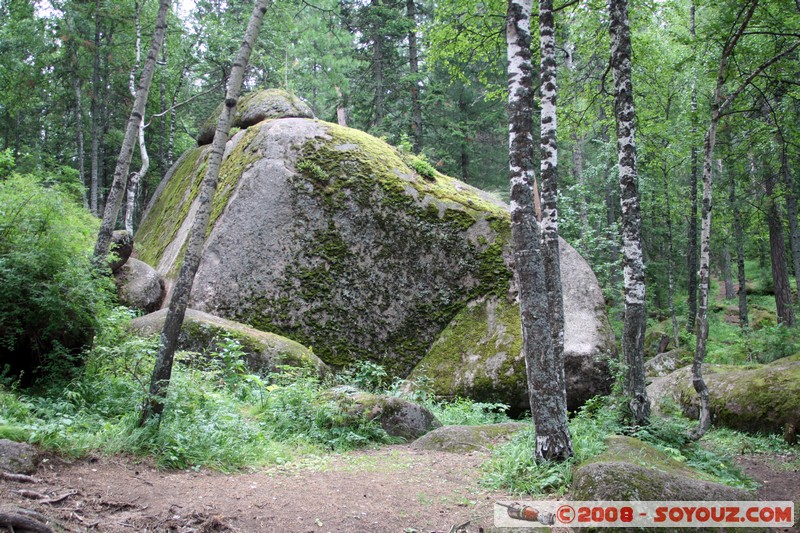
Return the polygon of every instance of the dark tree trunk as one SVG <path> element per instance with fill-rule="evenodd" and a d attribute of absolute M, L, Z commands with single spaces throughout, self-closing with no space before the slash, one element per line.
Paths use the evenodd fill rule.
<path fill-rule="evenodd" d="M 786 326 L 793 326 L 795 322 L 791 291 L 787 267 L 788 261 L 786 254 L 782 217 L 775 193 L 776 177 L 767 169 L 765 182 L 767 195 L 769 204 L 767 212 L 767 218 L 769 233 L 771 268 L 774 287 L 776 307 L 778 322 Z"/>
<path fill-rule="evenodd" d="M 665 220 L 667 231 L 667 248 L 666 252 L 668 263 L 668 303 L 672 325 L 673 333 L 673 341 L 676 348 L 680 345 L 679 336 L 679 330 L 675 308 L 674 295 L 675 290 L 674 275 L 674 261 L 673 234 L 671 216 L 671 207 L 668 183 L 669 178 L 666 155 L 662 160 L 662 165 L 663 187 L 665 203 Z M 665 146 L 665 154 L 667 147 Z"/>
<path fill-rule="evenodd" d="M 564 388 L 556 369 L 550 326 L 544 267 L 540 245 L 540 237 L 534 209 L 534 197 L 532 187 L 534 174 L 533 109 L 533 67 L 531 61 L 531 36 L 530 32 L 531 0 L 509 0 L 506 31 L 508 60 L 509 114 L 509 161 L 510 165 L 512 238 L 521 312 L 523 348 L 526 365 L 530 401 L 536 432 L 536 448 L 534 453 L 537 460 L 563 460 L 573 455 L 567 420 Z"/>
<path fill-rule="evenodd" d="M 737 263 L 738 293 L 740 329 L 746 330 L 749 328 L 748 309 L 746 293 L 745 256 L 744 255 L 744 235 L 739 207 L 736 197 L 736 184 L 735 177 L 731 176 L 729 195 L 729 201 L 733 217 L 733 227 L 734 239 L 736 247 Z"/>
<path fill-rule="evenodd" d="M 729 300 L 735 298 L 734 286 L 732 277 L 731 260 L 730 252 L 727 243 L 724 243 L 721 255 L 721 267 L 724 286 L 724 298 Z"/>
<path fill-rule="evenodd" d="M 373 126 L 381 127 L 384 117 L 384 107 L 383 103 L 384 99 L 383 61 L 384 59 L 383 38 L 379 27 L 374 27 L 372 39 L 373 45 L 373 53 L 372 66 L 374 81 L 374 115 Z M 380 8 L 381 4 L 381 0 L 373 0 L 372 5 L 376 8 Z"/>
<path fill-rule="evenodd" d="M 644 272 L 641 237 L 641 215 L 639 202 L 638 179 L 636 164 L 635 113 L 631 75 L 631 47 L 627 0 L 609 0 L 611 47 L 611 67 L 613 72 L 619 173 L 621 197 L 623 244 L 623 264 L 625 311 L 622 345 L 627 372 L 624 386 L 634 422 L 639 425 L 646 424 L 650 414 L 650 405 L 647 395 L 644 368 L 644 340 L 646 324 L 646 310 Z"/>
<path fill-rule="evenodd" d="M 100 59 L 101 27 L 100 0 L 95 0 L 95 26 L 91 100 L 92 130 L 91 150 L 90 205 L 91 210 L 94 215 L 99 215 L 99 206 L 98 202 L 99 192 L 99 167 L 101 163 L 99 155 L 100 134 L 101 130 L 100 117 L 101 112 L 100 107 L 101 82 L 100 77 Z"/>
<path fill-rule="evenodd" d="M 159 350 L 152 375 L 148 398 L 140 419 L 140 425 L 144 425 L 149 418 L 162 414 L 171 375 L 178 339 L 196 272 L 199 266 L 206 232 L 210 219 L 212 206 L 225 147 L 228 140 L 232 119 L 235 113 L 244 75 L 252 50 L 256 43 L 265 12 L 269 0 L 258 0 L 254 7 L 240 48 L 234 61 L 227 87 L 223 108 L 221 112 L 198 199 L 199 205 L 195 219 L 191 229 L 180 272 L 173 289 L 168 311 L 161 334 Z"/>
<path fill-rule="evenodd" d="M 793 262 L 793 267 L 797 291 L 796 298 L 800 298 L 800 227 L 798 227 L 798 212 L 797 193 L 791 173 L 786 150 L 786 144 L 782 142 L 781 159 L 781 172 L 786 190 L 786 201 L 787 215 L 789 223 L 790 239 L 789 239 Z"/>
<path fill-rule="evenodd" d="M 573 174 L 575 182 L 580 185 L 581 191 L 579 201 L 579 215 L 581 223 L 579 229 L 582 238 L 589 224 L 588 217 L 588 208 L 586 195 L 587 193 L 586 182 L 584 174 L 584 161 L 583 146 L 584 138 L 572 133 L 571 138 L 573 145 L 572 157 L 573 165 Z"/>
<path fill-rule="evenodd" d="M 109 192 L 103 217 L 94 252 L 94 256 L 97 261 L 103 260 L 108 253 L 112 235 L 122 201 L 133 151 L 137 138 L 141 131 L 141 125 L 145 107 L 156 64 L 157 57 L 166 32 L 167 16 L 170 5 L 170 0 L 160 0 L 156 22 L 150 49 L 141 74 L 135 100 L 128 122 L 116 166 L 112 185 Z"/>
<path fill-rule="evenodd" d="M 419 62 L 417 46 L 417 42 L 416 9 L 415 0 L 406 0 L 407 14 L 410 25 L 410 29 L 408 33 L 409 49 L 409 67 L 411 80 L 410 89 L 412 104 L 412 119 L 413 149 L 415 153 L 421 153 L 423 148 L 423 132 L 422 113 L 419 90 Z"/>

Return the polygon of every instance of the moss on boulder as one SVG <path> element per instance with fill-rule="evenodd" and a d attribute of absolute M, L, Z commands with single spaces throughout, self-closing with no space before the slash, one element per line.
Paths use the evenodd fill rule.
<path fill-rule="evenodd" d="M 227 145 L 206 243 L 189 306 L 297 340 L 313 349 L 328 365 L 343 366 L 366 359 L 382 363 L 392 375 L 406 377 L 425 355 L 434 340 L 469 302 L 491 297 L 513 303 L 516 293 L 510 268 L 510 218 L 507 206 L 489 194 L 434 171 L 424 178 L 417 173 L 419 159 L 359 130 L 303 118 L 266 119 L 236 132 Z M 168 173 L 147 210 L 136 238 L 138 252 L 169 280 L 176 276 L 198 200 L 197 193 L 208 156 L 207 146 L 190 150 Z M 585 276 L 564 292 L 574 307 L 566 312 L 578 329 L 585 317 L 603 315 L 593 300 L 583 301 L 585 290 L 600 291 L 593 277 L 588 289 Z M 594 344 L 593 353 L 603 352 L 611 335 L 608 327 L 601 348 Z"/>
<path fill-rule="evenodd" d="M 744 366 L 724 365 L 703 365 L 703 373 L 709 392 L 712 422 L 718 425 L 751 432 L 783 432 L 788 424 L 797 426 L 800 421 L 800 356 L 793 356 L 778 360 L 766 365 L 753 364 Z M 667 399 L 677 402 L 687 416 L 697 418 L 699 414 L 699 397 L 692 386 L 691 367 L 686 367 L 677 370 L 648 386 L 648 395 L 654 404 Z"/>
<path fill-rule="evenodd" d="M 327 394 L 338 403 L 344 412 L 350 417 L 360 417 L 367 421 L 377 420 L 388 435 L 408 440 L 414 440 L 434 429 L 441 427 L 441 424 L 431 412 L 422 405 L 397 397 L 367 393 L 348 386 L 342 386 L 329 390 Z"/>
<path fill-rule="evenodd" d="M 513 422 L 474 426 L 462 425 L 449 425 L 438 428 L 417 439 L 412 445 L 414 449 L 449 452 L 454 453 L 467 453 L 486 448 L 494 444 L 499 440 L 512 434 L 526 427 L 526 424 Z"/>
<path fill-rule="evenodd" d="M 232 124 L 232 128 L 245 129 L 267 119 L 294 117 L 305 118 L 314 118 L 313 112 L 309 106 L 298 97 L 282 89 L 270 89 L 248 93 L 239 100 Z M 197 142 L 200 146 L 212 143 L 217 125 L 224 103 L 221 103 L 201 127 Z"/>
<path fill-rule="evenodd" d="M 648 501 L 671 500 L 688 501 L 725 500 L 749 500 L 750 494 L 746 491 L 710 481 L 684 464 L 673 459 L 649 444 L 630 437 L 612 436 L 607 439 L 608 448 L 604 453 L 575 467 L 570 488 L 570 499 L 580 501 L 595 501 L 606 500 L 627 501 L 631 500 Z"/>
<path fill-rule="evenodd" d="M 271 333 L 260 331 L 245 325 L 192 309 L 187 309 L 184 321 L 179 338 L 179 349 L 195 352 L 206 355 L 219 351 L 226 337 L 239 342 L 246 357 L 248 366 L 252 372 L 266 373 L 275 371 L 280 365 L 313 367 L 321 374 L 327 373 L 327 366 L 309 349 L 294 341 Z M 129 327 L 134 331 L 145 336 L 158 334 L 163 327 L 168 309 L 164 309 L 132 320 Z"/>

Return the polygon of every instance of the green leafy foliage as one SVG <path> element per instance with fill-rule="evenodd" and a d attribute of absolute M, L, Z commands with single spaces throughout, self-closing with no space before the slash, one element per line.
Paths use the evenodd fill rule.
<path fill-rule="evenodd" d="M 65 357 L 77 355 L 77 350 L 90 341 L 95 327 L 112 300 L 112 286 L 108 277 L 95 275 L 89 259 L 89 254 L 97 228 L 96 221 L 71 198 L 59 184 L 29 175 L 14 174 L 0 182 L 0 364 L 9 365 L 10 372 L 40 372 L 63 375 Z"/>

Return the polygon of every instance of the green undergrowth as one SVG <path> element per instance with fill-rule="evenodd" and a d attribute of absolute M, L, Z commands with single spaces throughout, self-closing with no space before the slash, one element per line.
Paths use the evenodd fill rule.
<path fill-rule="evenodd" d="M 125 326 L 133 313 L 120 307 L 106 320 L 76 377 L 67 383 L 41 383 L 34 389 L 21 389 L 13 383 L 0 387 L 0 438 L 31 442 L 66 456 L 79 457 L 94 453 L 108 454 L 125 453 L 152 458 L 160 467 L 185 469 L 206 467 L 224 471 L 274 464 L 302 463 L 329 452 L 399 442 L 383 430 L 377 420 L 368 420 L 326 392 L 334 385 L 347 384 L 368 391 L 407 397 L 428 405 L 448 423 L 487 423 L 506 419 L 502 405 L 476 404 L 464 399 L 450 403 L 437 401 L 418 383 L 412 394 L 401 380 L 389 381 L 384 367 L 371 362 L 360 363 L 336 376 L 320 379 L 313 369 L 283 367 L 280 372 L 261 376 L 248 373 L 240 344 L 234 339 L 221 339 L 217 353 L 202 358 L 188 352 L 178 352 L 163 418 L 140 429 L 137 424 L 157 349 L 157 339 L 129 335 Z"/>
<path fill-rule="evenodd" d="M 653 417 L 649 426 L 632 428 L 620 424 L 619 409 L 612 397 L 598 397 L 589 401 L 569 422 L 575 456 L 563 463 L 548 462 L 536 463 L 533 459 L 535 444 L 535 430 L 533 426 L 516 433 L 508 442 L 495 448 L 491 459 L 483 465 L 484 474 L 482 482 L 487 488 L 531 495 L 563 495 L 568 491 L 574 467 L 605 452 L 607 437 L 616 434 L 626 434 L 647 442 L 677 461 L 693 469 L 699 478 L 750 490 L 756 487 L 732 462 L 732 456 L 747 450 L 780 451 L 786 447 L 773 437 L 755 437 L 727 429 L 712 429 L 701 442 L 691 442 L 685 437 L 696 422 L 680 417 Z"/>

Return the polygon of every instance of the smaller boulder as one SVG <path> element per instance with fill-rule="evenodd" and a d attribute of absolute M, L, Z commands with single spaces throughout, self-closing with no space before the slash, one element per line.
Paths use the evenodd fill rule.
<path fill-rule="evenodd" d="M 134 242 L 132 234 L 126 230 L 117 230 L 112 233 L 110 249 L 111 253 L 115 254 L 117 258 L 109 263 L 112 272 L 117 272 L 128 260 L 133 252 Z"/>
<path fill-rule="evenodd" d="M 690 362 L 687 352 L 681 349 L 674 349 L 667 352 L 661 353 L 644 363 L 645 373 L 647 377 L 659 377 L 664 376 L 672 372 L 678 368 Z"/>
<path fill-rule="evenodd" d="M 187 309 L 178 342 L 178 349 L 195 352 L 205 355 L 217 352 L 221 349 L 221 343 L 226 337 L 237 340 L 241 345 L 246 357 L 248 368 L 253 372 L 267 373 L 275 371 L 282 365 L 299 367 L 304 366 L 315 368 L 320 375 L 326 374 L 329 368 L 308 348 L 290 339 L 271 333 L 261 331 L 246 325 L 192 309 Z M 158 334 L 162 330 L 168 310 L 164 309 L 132 320 L 129 327 L 134 331 L 145 336 Z"/>
<path fill-rule="evenodd" d="M 14 474 L 24 474 L 28 475 L 32 474 L 36 471 L 39 460 L 39 454 L 36 448 L 29 444 L 17 442 L 5 439 L 0 439 L 0 472 L 6 472 Z"/>
<path fill-rule="evenodd" d="M 788 426 L 800 424 L 800 355 L 780 359 L 766 365 L 752 364 L 743 366 L 703 364 L 704 379 L 708 388 L 712 423 L 744 431 L 783 433 Z M 700 401 L 692 383 L 691 367 L 683 367 L 663 377 L 654 378 L 647 389 L 652 405 L 656 406 L 665 401 L 674 401 L 687 417 L 698 418 Z"/>
<path fill-rule="evenodd" d="M 418 438 L 436 428 L 441 427 L 441 423 L 436 418 L 428 409 L 416 403 L 396 397 L 366 393 L 350 387 L 336 387 L 329 391 L 333 398 L 340 402 L 344 410 L 352 416 L 363 416 L 370 420 L 377 420 L 386 433 L 392 436 L 403 438 L 410 441 Z"/>
<path fill-rule="evenodd" d="M 451 425 L 438 428 L 413 441 L 412 447 L 419 450 L 442 451 L 454 453 L 467 453 L 487 448 L 495 443 L 500 439 L 507 437 L 524 428 L 527 424 L 513 422 L 474 426 L 462 425 Z"/>
<path fill-rule="evenodd" d="M 129 258 L 115 273 L 115 280 L 117 285 L 119 298 L 122 304 L 132 308 L 143 310 L 149 313 L 158 310 L 163 302 L 165 291 L 165 285 L 162 276 L 149 265 L 135 258 Z"/>
<path fill-rule="evenodd" d="M 744 490 L 701 479 L 700 474 L 650 445 L 634 438 L 622 436 L 612 436 L 607 439 L 608 448 L 603 454 L 575 468 L 570 489 L 570 499 L 577 501 L 653 501 L 666 500 L 689 501 L 731 501 L 752 499 L 751 494 Z"/>
<path fill-rule="evenodd" d="M 315 118 L 313 112 L 309 106 L 299 98 L 284 90 L 278 89 L 268 89 L 247 94 L 240 99 L 231 126 L 244 129 L 267 119 L 288 118 Z M 223 102 L 211 115 L 202 126 L 197 141 L 199 146 L 210 144 L 213 140 L 216 130 L 217 123 L 222 110 Z"/>

